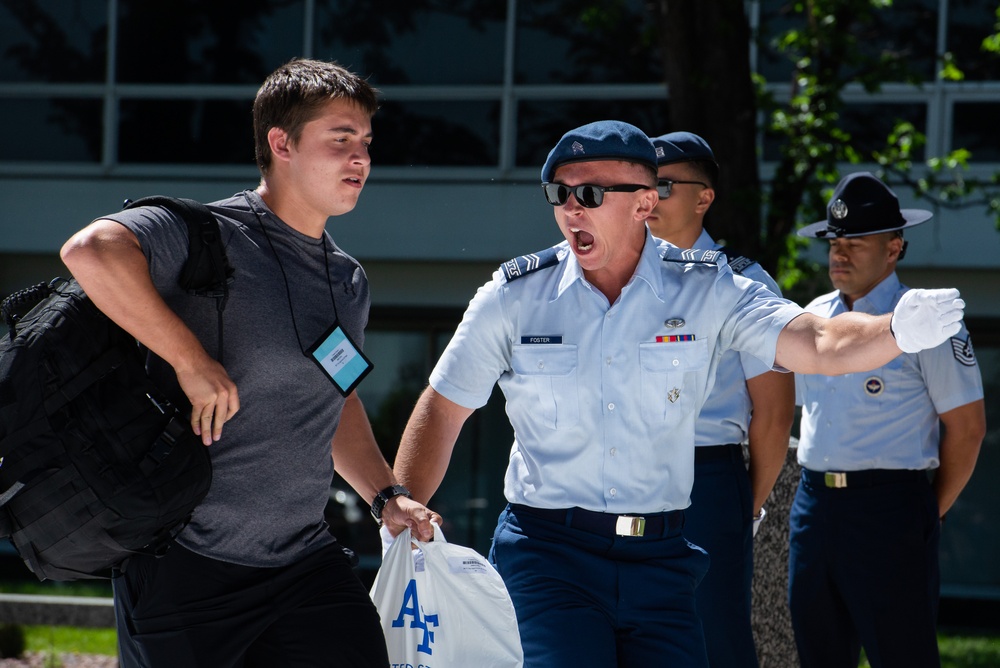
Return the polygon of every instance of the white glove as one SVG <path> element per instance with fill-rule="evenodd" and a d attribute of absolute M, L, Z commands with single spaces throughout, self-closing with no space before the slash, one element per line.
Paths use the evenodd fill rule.
<path fill-rule="evenodd" d="M 894 308 L 890 323 L 890 328 L 898 346 L 904 353 L 913 353 L 936 347 L 960 331 L 965 303 L 959 296 L 959 290 L 953 289 L 915 289 L 907 291 Z"/>
<path fill-rule="evenodd" d="M 766 515 L 766 511 L 764 507 L 761 507 L 759 514 L 753 518 L 753 537 L 755 537 L 757 533 L 762 522 Z"/>

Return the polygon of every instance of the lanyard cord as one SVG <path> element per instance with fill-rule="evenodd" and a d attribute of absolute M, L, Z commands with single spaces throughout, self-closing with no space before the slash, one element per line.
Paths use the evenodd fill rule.
<path fill-rule="evenodd" d="M 298 344 L 303 353 L 306 354 L 301 342 L 301 337 L 297 328 L 290 289 L 285 271 L 261 216 L 254 204 L 246 193 L 244 194 L 249 206 L 254 213 L 276 260 L 283 278 L 291 316 L 291 320 Z M 335 318 L 334 323 L 339 320 L 329 269 L 329 263 L 325 231 L 321 237 L 322 242 L 325 271 Z"/>

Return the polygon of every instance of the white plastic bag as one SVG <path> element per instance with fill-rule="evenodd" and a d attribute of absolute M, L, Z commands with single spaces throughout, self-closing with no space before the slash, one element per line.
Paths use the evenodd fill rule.
<path fill-rule="evenodd" d="M 482 555 L 470 548 L 448 543 L 439 527 L 434 524 L 435 538 L 430 542 L 413 541 L 409 529 L 404 530 L 387 550 L 370 594 L 380 614 L 391 666 L 395 668 L 521 668 L 523 657 L 514 609 L 501 577 Z M 418 549 L 411 549 L 411 541 L 417 545 Z"/>

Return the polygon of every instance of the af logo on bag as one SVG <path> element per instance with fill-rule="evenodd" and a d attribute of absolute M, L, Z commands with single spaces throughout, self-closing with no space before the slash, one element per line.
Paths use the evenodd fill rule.
<path fill-rule="evenodd" d="M 391 666 L 397 668 L 522 668 L 523 657 L 514 609 L 501 577 L 483 556 L 470 548 L 448 543 L 439 527 L 435 525 L 435 539 L 429 542 L 413 541 L 410 531 L 405 529 L 386 551 L 370 594 L 380 616 Z"/>
<path fill-rule="evenodd" d="M 406 587 L 398 616 L 391 623 L 393 628 L 403 628 L 409 618 L 409 628 L 422 630 L 423 634 L 422 639 L 417 645 L 417 651 L 429 655 L 433 654 L 434 631 L 430 630 L 429 626 L 438 627 L 438 615 L 423 615 L 420 607 L 416 579 L 411 579 Z"/>

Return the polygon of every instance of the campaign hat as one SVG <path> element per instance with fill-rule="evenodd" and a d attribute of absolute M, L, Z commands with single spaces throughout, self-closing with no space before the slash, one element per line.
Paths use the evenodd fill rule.
<path fill-rule="evenodd" d="M 797 232 L 799 236 L 821 238 L 856 237 L 900 230 L 920 224 L 931 218 L 932 212 L 920 209 L 900 209 L 897 197 L 882 181 L 869 172 L 856 172 L 847 175 L 839 182 L 828 204 L 826 219 L 801 228 Z"/>

